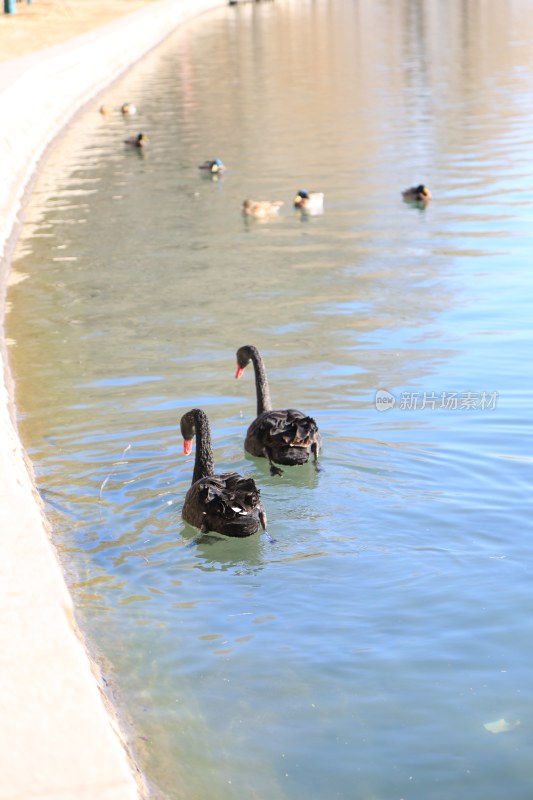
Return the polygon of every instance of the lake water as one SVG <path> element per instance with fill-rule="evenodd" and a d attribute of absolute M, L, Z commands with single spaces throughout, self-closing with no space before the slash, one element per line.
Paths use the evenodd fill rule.
<path fill-rule="evenodd" d="M 533 17 L 529 1 L 275 0 L 219 9 L 175 33 L 77 118 L 51 152 L 30 200 L 14 263 L 7 324 L 21 432 L 33 462 L 83 628 L 105 669 L 147 776 L 165 798 L 195 800 L 310 799 L 375 800 L 530 800 L 533 783 L 531 420 L 531 317 L 533 230 Z M 261 488 L 272 538 L 200 539 L 179 515 L 194 461 L 182 455 L 179 418 L 196 405 L 210 415 L 217 469 L 252 474 Z M 272 478 L 265 461 L 245 456 L 242 441 L 256 408 L 251 370 L 235 382 L 235 350 L 254 343 L 265 357 L 275 407 L 298 407 L 317 419 L 323 438 L 322 473 L 308 465 Z M 239 211 L 245 197 L 286 201 L 277 220 L 246 224 Z M 306 218 L 293 211 L 291 200 L 300 187 L 325 192 L 325 214 Z M 424 181 L 434 196 L 425 210 L 402 203 L 401 190 Z M 196 165 L 218 156 L 229 168 L 218 182 L 201 176 Z M 100 101 L 118 107 L 126 100 L 138 105 L 136 118 L 98 115 Z M 124 147 L 121 140 L 142 130 L 151 138 L 146 153 Z"/>

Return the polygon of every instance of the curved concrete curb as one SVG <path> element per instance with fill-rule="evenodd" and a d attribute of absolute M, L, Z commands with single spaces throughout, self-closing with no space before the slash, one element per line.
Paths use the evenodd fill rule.
<path fill-rule="evenodd" d="M 144 793 L 142 782 L 125 749 L 117 726 L 109 712 L 76 627 L 72 602 L 47 531 L 40 501 L 34 488 L 28 463 L 14 424 L 9 373 L 5 365 L 5 349 L 2 343 L 0 400 L 0 726 L 4 740 L 0 753 L 0 800 L 101 800 L 134 800 Z M 0 65 L 0 151 L 2 155 L 0 181 L 0 260 L 0 315 L 3 323 L 8 264 L 6 255 L 28 185 L 45 148 L 79 108 L 185 20 L 223 4 L 223 0 L 165 0 L 57 47 Z"/>

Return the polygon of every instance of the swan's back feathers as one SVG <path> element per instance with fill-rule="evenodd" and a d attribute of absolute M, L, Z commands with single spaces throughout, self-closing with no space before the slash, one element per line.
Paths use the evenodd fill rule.
<path fill-rule="evenodd" d="M 253 479 L 244 477 L 237 473 L 210 476 L 196 480 L 187 493 L 183 509 L 183 516 L 186 521 L 205 532 L 214 531 L 230 536 L 241 537 L 249 536 L 257 531 L 260 526 L 266 528 L 266 515 L 260 499 L 260 493 Z"/>
<path fill-rule="evenodd" d="M 259 492 L 253 479 L 243 477 L 237 473 L 230 473 L 219 476 L 213 476 L 199 481 L 199 495 L 207 511 L 221 516 L 227 519 L 234 519 L 239 516 L 251 513 L 259 504 Z"/>
<path fill-rule="evenodd" d="M 318 428 L 314 419 L 295 409 L 288 409 L 279 411 L 272 411 L 265 414 L 258 427 L 264 431 L 264 435 L 272 442 L 276 442 L 282 445 L 302 446 L 306 447 L 311 445 L 318 433 Z"/>
<path fill-rule="evenodd" d="M 273 461 L 283 464 L 299 464 L 307 462 L 312 451 L 312 445 L 319 447 L 320 441 L 317 424 L 314 419 L 295 409 L 285 409 L 265 412 L 257 417 L 248 429 L 245 446 L 248 451 L 254 455 L 265 455 L 264 450 L 271 453 Z"/>

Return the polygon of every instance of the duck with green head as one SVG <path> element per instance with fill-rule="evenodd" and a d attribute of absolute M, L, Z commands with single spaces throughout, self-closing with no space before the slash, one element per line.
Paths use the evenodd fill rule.
<path fill-rule="evenodd" d="M 217 158 L 213 160 L 207 160 L 198 166 L 199 169 L 203 171 L 208 172 L 212 175 L 218 175 L 225 171 L 226 167 L 221 160 Z"/>
<path fill-rule="evenodd" d="M 299 190 L 296 195 L 293 202 L 295 208 L 305 212 L 317 214 L 323 212 L 324 198 L 324 193 L 315 191 L 309 192 L 306 190 Z"/>

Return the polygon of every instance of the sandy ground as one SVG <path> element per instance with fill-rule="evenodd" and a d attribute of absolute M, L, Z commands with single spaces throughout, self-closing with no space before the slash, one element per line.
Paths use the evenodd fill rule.
<path fill-rule="evenodd" d="M 0 62 L 11 60 L 63 42 L 73 37 L 99 27 L 149 4 L 157 0 L 34 0 L 30 5 L 24 0 L 16 3 L 16 10 L 14 14 L 3 14 L 4 3 L 0 0 Z"/>

